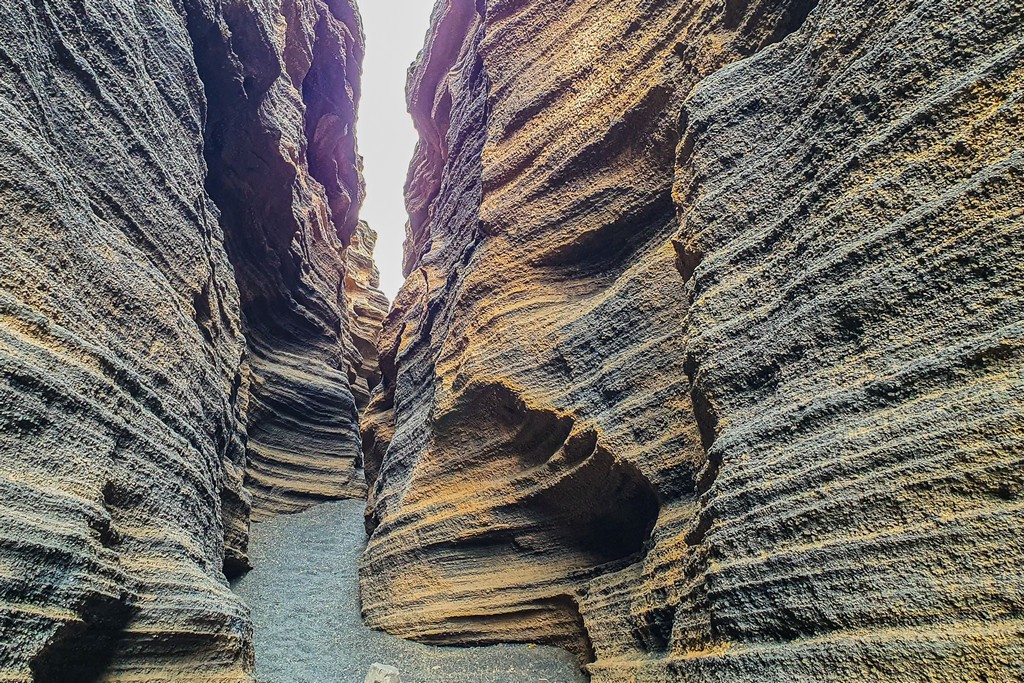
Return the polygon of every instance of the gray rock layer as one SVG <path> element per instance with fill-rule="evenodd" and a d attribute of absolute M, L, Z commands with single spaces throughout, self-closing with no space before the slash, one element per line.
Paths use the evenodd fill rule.
<path fill-rule="evenodd" d="M 677 246 L 690 298 L 687 367 L 697 392 L 709 403 L 717 424 L 709 453 L 720 465 L 701 510 L 711 562 L 703 573 L 701 602 L 717 639 L 751 644 L 724 659 L 716 671 L 744 681 L 766 670 L 806 680 L 1020 680 L 1024 674 L 1023 451 L 1024 407 L 1024 127 L 1024 3 L 822 1 L 801 31 L 779 46 L 705 80 L 686 104 L 689 125 L 678 161 L 675 194 L 682 221 Z M 683 663 L 676 671 L 699 679 L 712 673 L 700 663 Z"/>
<path fill-rule="evenodd" d="M 359 494 L 357 417 L 351 389 L 364 362 L 351 338 L 344 265 L 362 189 L 352 130 L 362 38 L 352 4 L 335 0 L 240 3 L 209 0 L 83 3 L 72 0 L 42 0 L 5 4 L 0 25 L 0 561 L 0 680 L 51 683 L 87 681 L 250 681 L 254 661 L 248 609 L 229 590 L 224 575 L 245 569 L 251 495 L 242 480 L 258 488 L 262 510 L 294 509 L 313 500 Z"/>
<path fill-rule="evenodd" d="M 324 500 L 364 496 L 365 487 L 358 465 L 360 458 L 357 405 L 351 387 L 359 383 L 363 359 L 353 340 L 345 272 L 346 250 L 356 235 L 363 188 L 354 127 L 362 52 L 361 25 L 351 0 L 278 0 L 260 8 L 238 0 L 214 3 L 194 1 L 187 22 L 196 47 L 196 61 L 210 101 L 205 153 L 211 170 L 207 190 L 222 212 L 227 251 L 234 266 L 241 298 L 242 329 L 247 341 L 246 375 L 250 385 L 247 413 L 249 443 L 245 485 L 252 493 L 255 518 L 299 510 Z"/>

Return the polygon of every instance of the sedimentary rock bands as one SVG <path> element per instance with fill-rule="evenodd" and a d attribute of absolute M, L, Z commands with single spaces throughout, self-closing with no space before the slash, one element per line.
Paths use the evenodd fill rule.
<path fill-rule="evenodd" d="M 4 5 L 0 47 L 0 682 L 253 681 L 250 614 L 226 582 L 246 570 L 249 522 L 337 498 L 367 496 L 368 546 L 361 562 L 362 611 L 370 626 L 431 643 L 541 642 L 567 647 L 596 682 L 1015 681 L 1024 679 L 1024 257 L 1024 2 L 1020 0 L 438 0 L 426 46 L 410 74 L 409 107 L 421 136 L 407 181 L 406 284 L 389 314 L 372 257 L 376 234 L 357 216 L 364 191 L 354 131 L 364 42 L 354 0 L 108 0 L 25 0 Z"/>
<path fill-rule="evenodd" d="M 363 609 L 369 624 L 428 642 L 541 641 L 565 645 L 599 681 L 1017 680 L 1024 655 L 1021 559 L 1024 314 L 1022 131 L 1024 8 L 1020 2 L 804 0 L 704 2 L 446 0 L 438 3 L 425 49 L 410 78 L 410 108 L 422 136 L 408 179 L 407 282 L 384 326 L 380 349 L 383 378 L 363 423 L 371 538 L 362 566 Z"/>
<path fill-rule="evenodd" d="M 345 278 L 345 250 L 355 238 L 363 189 L 355 143 L 354 119 L 359 90 L 358 67 L 362 57 L 361 31 L 354 6 L 350 2 L 284 1 L 277 12 L 257 13 L 247 2 L 199 3 L 189 11 L 189 29 L 197 49 L 197 64 L 209 95 L 206 155 L 210 168 L 208 191 L 222 212 L 227 248 L 238 282 L 249 379 L 247 488 L 252 491 L 255 518 L 281 512 L 293 512 L 325 499 L 362 496 L 365 486 L 356 466 L 359 459 L 358 415 L 351 387 L 357 383 L 363 360 L 351 339 Z"/>
<path fill-rule="evenodd" d="M 353 132 L 362 36 L 352 3 L 336 0 L 292 0 L 259 4 L 209 0 L 88 3 L 42 0 L 5 5 L 0 30 L 0 457 L 0 680 L 62 683 L 101 680 L 249 681 L 253 671 L 248 609 L 229 590 L 224 577 L 245 569 L 251 495 L 260 514 L 293 510 L 325 498 L 362 495 L 355 388 L 365 397 L 376 373 L 366 340 L 386 303 L 373 291 L 372 233 L 356 224 L 362 186 Z"/>

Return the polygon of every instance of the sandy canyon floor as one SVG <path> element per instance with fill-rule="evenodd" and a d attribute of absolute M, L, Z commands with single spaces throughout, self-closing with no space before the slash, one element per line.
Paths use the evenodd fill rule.
<path fill-rule="evenodd" d="M 371 663 L 379 662 L 399 667 L 402 683 L 573 683 L 585 681 L 572 655 L 556 648 L 513 645 L 466 648 L 433 647 L 407 641 L 367 628 L 361 621 L 358 590 L 358 561 L 366 542 L 362 501 L 344 501 L 319 506 L 302 514 L 276 517 L 272 521 L 253 525 L 249 553 L 255 568 L 233 586 L 236 591 L 253 609 L 259 683 L 362 683 Z"/>

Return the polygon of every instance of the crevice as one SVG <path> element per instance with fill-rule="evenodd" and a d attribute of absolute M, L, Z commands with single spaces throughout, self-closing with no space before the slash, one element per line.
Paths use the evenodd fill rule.
<path fill-rule="evenodd" d="M 811 13 L 818 4 L 820 0 L 788 0 L 787 5 L 782 11 L 782 18 L 777 22 L 774 33 L 757 49 L 759 50 L 770 45 L 780 42 L 790 35 L 801 29 Z"/>
<path fill-rule="evenodd" d="M 579 602 L 576 597 L 569 595 L 554 596 L 550 601 L 552 609 L 566 613 L 576 627 L 576 641 L 567 648 L 577 656 L 582 666 L 596 662 L 596 652 L 591 637 L 584 620 Z"/>
<path fill-rule="evenodd" d="M 637 253 L 650 243 L 653 238 L 664 233 L 667 226 L 674 228 L 675 222 L 674 206 L 670 192 L 666 191 L 644 204 L 620 215 L 613 221 L 606 222 L 546 252 L 532 261 L 531 265 L 549 270 L 549 277 L 562 279 L 592 278 L 613 281 L 634 261 Z M 605 196 L 598 194 L 591 203 L 575 208 L 574 215 L 583 215 L 601 212 L 601 202 L 614 203 L 616 191 L 611 191 Z M 575 216 L 569 215 L 564 220 L 570 220 Z"/>
<path fill-rule="evenodd" d="M 695 421 L 700 436 L 702 448 L 706 454 L 710 453 L 718 432 L 719 417 L 716 409 L 705 389 L 701 380 L 698 362 L 694 354 L 689 353 L 683 367 L 690 385 L 691 399 Z"/>
<path fill-rule="evenodd" d="M 470 627 L 469 631 L 487 632 L 484 626 L 491 627 L 500 624 L 503 632 L 514 633 L 520 624 L 534 623 L 538 620 L 545 622 L 554 621 L 564 626 L 558 633 L 542 639 L 548 644 L 565 649 L 576 656 L 581 669 L 596 661 L 596 652 L 578 600 L 574 595 L 562 594 L 549 597 L 537 598 L 529 603 L 500 613 L 474 614 L 462 615 L 451 619 L 451 625 L 455 628 Z M 468 640 L 475 646 L 504 644 L 508 642 L 508 637 L 503 638 L 481 635 Z M 450 644 L 443 638 L 426 637 L 424 642 L 440 645 Z"/>
<path fill-rule="evenodd" d="M 749 57 L 769 46 L 780 42 L 803 26 L 810 14 L 817 5 L 820 0 L 778 0 L 758 6 L 757 11 L 750 13 L 751 3 L 747 0 L 724 0 L 723 27 L 741 35 L 758 36 L 760 32 L 753 29 L 758 26 L 770 26 L 774 29 L 758 43 L 753 45 L 748 44 L 743 53 Z M 774 20 L 768 21 L 768 16 Z"/>
<path fill-rule="evenodd" d="M 499 466 L 518 479 L 523 494 L 507 512 L 510 518 L 518 518 L 522 534 L 511 541 L 526 545 L 525 536 L 537 530 L 549 546 L 571 551 L 581 569 L 618 565 L 625 560 L 638 561 L 645 552 L 662 507 L 656 488 L 634 463 L 615 456 L 600 441 L 599 433 L 589 425 L 578 425 L 572 417 L 547 408 L 533 407 L 516 391 L 499 383 L 468 388 L 463 397 L 463 410 L 455 412 L 460 428 L 453 430 L 444 417 L 435 424 L 435 431 L 446 444 L 474 443 L 480 455 L 476 461 L 467 460 L 465 468 Z M 473 425 L 468 431 L 461 425 Z"/>
<path fill-rule="evenodd" d="M 64 622 L 29 664 L 34 683 L 95 683 L 100 681 L 116 653 L 118 645 L 123 638 L 125 629 L 137 610 L 126 591 L 116 595 L 89 593 L 77 608 L 78 619 Z"/>
<path fill-rule="evenodd" d="M 108 482 L 102 489 L 102 498 L 103 512 L 101 516 L 90 519 L 89 525 L 96 534 L 101 545 L 110 550 L 120 544 L 122 539 L 113 522 L 113 512 L 115 508 L 120 508 L 123 503 L 119 498 L 116 487 L 113 482 Z"/>
<path fill-rule="evenodd" d="M 688 282 L 693 276 L 704 258 L 704 254 L 692 244 L 675 239 L 672 243 L 676 256 L 676 268 L 681 275 L 684 282 Z"/>
<path fill-rule="evenodd" d="M 631 634 L 639 647 L 645 652 L 657 655 L 665 655 L 670 649 L 672 633 L 677 609 L 675 605 L 662 605 L 642 612 L 639 617 L 640 623 L 632 628 Z"/>
<path fill-rule="evenodd" d="M 637 468 L 627 461 L 615 458 L 603 446 L 597 445 L 591 455 L 573 467 L 567 475 L 556 480 L 554 484 L 526 497 L 521 503 L 526 513 L 535 518 L 538 528 L 546 528 L 562 547 L 571 549 L 593 567 L 602 566 L 628 558 L 640 558 L 646 547 L 660 512 L 660 505 L 655 489 Z"/>
<path fill-rule="evenodd" d="M 233 530 L 234 544 L 225 549 L 224 567 L 229 576 L 246 570 L 245 541 L 250 505 L 259 516 L 298 511 L 318 502 L 360 495 L 358 421 L 377 377 L 374 351 L 357 334 L 362 330 L 354 322 L 371 299 L 353 300 L 363 283 L 349 280 L 349 270 L 365 264 L 362 253 L 352 253 L 359 230 L 356 210 L 363 193 L 354 136 L 358 86 L 353 70 L 362 57 L 356 19 L 344 5 L 284 3 L 281 19 L 303 35 L 288 35 L 289 45 L 278 46 L 262 18 L 242 4 L 212 7 L 196 0 L 184 2 L 196 66 L 207 97 L 203 153 L 207 164 L 206 191 L 219 210 L 225 248 L 238 290 L 249 394 L 235 399 L 244 402 L 245 456 L 235 461 L 239 483 L 220 494 L 225 527 Z M 205 287 L 195 297 L 196 323 L 208 339 L 218 331 L 212 293 Z M 290 86 L 298 90 L 294 106 L 278 100 Z M 301 134 L 282 107 L 297 107 Z M 373 241 L 368 227 L 360 239 Z M 371 260 L 372 244 L 366 249 L 365 261 Z"/>

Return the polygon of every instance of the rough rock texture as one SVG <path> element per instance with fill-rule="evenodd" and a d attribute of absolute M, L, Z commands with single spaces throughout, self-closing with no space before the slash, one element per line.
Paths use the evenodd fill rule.
<path fill-rule="evenodd" d="M 310 498 L 308 478 L 299 474 L 281 487 L 298 492 L 289 496 L 266 485 L 267 448 L 284 460 L 292 447 L 315 451 L 316 497 L 358 494 L 354 466 L 358 452 L 354 398 L 347 384 L 364 362 L 349 337 L 343 248 L 354 236 L 361 183 L 351 130 L 361 34 L 350 3 L 318 0 L 248 3 L 209 0 L 85 3 L 69 0 L 43 0 L 5 4 L 0 33 L 0 472 L 0 681 L 249 681 L 253 660 L 248 609 L 229 591 L 224 575 L 245 568 L 250 495 L 243 487 L 248 425 L 250 456 L 262 466 L 258 501 L 276 509 L 296 507 Z M 315 386 L 294 381 L 300 373 L 318 378 Z"/>
<path fill-rule="evenodd" d="M 349 332 L 344 250 L 356 237 L 363 190 L 354 126 L 363 38 L 354 3 L 349 0 L 279 0 L 255 11 L 251 3 L 235 0 L 212 4 L 197 1 L 188 18 L 199 69 L 210 95 L 207 156 L 210 167 L 209 193 L 223 213 L 227 249 L 237 273 L 251 387 L 248 411 L 248 464 L 245 481 L 253 496 L 255 519 L 282 512 L 295 512 L 323 500 L 364 496 L 365 484 L 357 466 L 360 459 L 357 406 L 350 386 L 358 384 L 364 361 Z"/>
<path fill-rule="evenodd" d="M 363 412 L 370 399 L 371 391 L 381 382 L 378 354 L 376 346 L 383 321 L 387 314 L 390 306 L 388 299 L 379 289 L 380 281 L 379 272 L 372 258 L 378 235 L 364 221 L 360 221 L 346 252 L 346 274 L 345 287 L 349 310 L 349 317 L 351 338 L 359 355 L 355 370 L 355 377 L 350 384 L 358 409 Z"/>
<path fill-rule="evenodd" d="M 1024 434 L 1024 298 L 1022 144 L 1024 13 L 1021 2 L 802 0 L 688 2 L 558 0 L 551 2 L 439 1 L 425 50 L 410 79 L 410 107 L 422 136 L 408 184 L 407 282 L 380 338 L 382 383 L 364 421 L 365 467 L 372 485 L 366 524 L 374 531 L 362 564 L 363 607 L 369 624 L 428 642 L 543 641 L 572 648 L 598 681 L 1021 680 L 1024 656 L 1021 438 Z"/>

